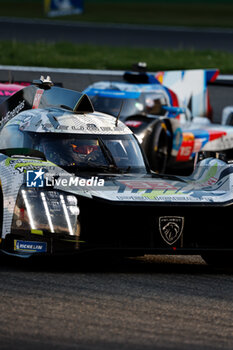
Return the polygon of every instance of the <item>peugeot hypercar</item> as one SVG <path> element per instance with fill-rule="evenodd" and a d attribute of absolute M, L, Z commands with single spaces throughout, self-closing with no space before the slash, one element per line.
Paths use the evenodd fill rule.
<path fill-rule="evenodd" d="M 128 256 L 148 254 L 200 254 L 208 261 L 220 261 L 233 255 L 233 236 L 229 232 L 230 211 L 233 204 L 232 182 L 233 178 L 233 165 L 212 157 L 198 162 L 192 175 L 185 177 L 170 175 L 161 175 L 151 172 L 140 146 L 134 134 L 124 123 L 109 115 L 94 111 L 93 106 L 87 95 L 75 91 L 52 86 L 51 80 L 37 80 L 35 84 L 24 88 L 0 104 L 0 178 L 1 182 L 0 203 L 1 236 L 0 250 L 5 253 L 24 257 L 94 251 L 112 251 Z"/>
<path fill-rule="evenodd" d="M 201 151 L 212 151 L 223 152 L 232 159 L 233 141 L 233 126 L 212 124 L 212 109 L 210 104 L 207 83 L 214 81 L 219 74 L 219 70 L 188 70 L 186 71 L 174 71 L 160 72 L 154 75 L 143 72 L 125 72 L 124 77 L 125 82 L 113 81 L 104 81 L 95 83 L 86 88 L 83 92 L 89 96 L 96 110 L 118 117 L 135 133 L 148 158 L 151 169 L 158 172 L 170 172 L 174 173 L 186 170 L 190 173 L 193 169 L 195 155 Z"/>

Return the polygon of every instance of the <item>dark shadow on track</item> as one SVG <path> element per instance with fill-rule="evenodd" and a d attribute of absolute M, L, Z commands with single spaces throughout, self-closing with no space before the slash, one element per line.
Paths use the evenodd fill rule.
<path fill-rule="evenodd" d="M 137 274 L 141 273 L 146 274 L 190 274 L 194 275 L 211 274 L 221 274 L 233 275 L 233 267 L 229 267 L 219 268 L 207 265 L 199 256 L 177 256 L 159 255 L 129 258 L 108 256 L 93 255 L 72 256 L 46 257 L 34 257 L 26 259 L 3 255 L 0 256 L 0 270 L 6 270 L 30 272 L 42 272 L 65 273 L 128 273 Z"/>

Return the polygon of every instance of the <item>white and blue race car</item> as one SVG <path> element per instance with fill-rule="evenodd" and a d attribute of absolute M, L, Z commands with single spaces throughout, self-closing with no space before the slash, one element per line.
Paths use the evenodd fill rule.
<path fill-rule="evenodd" d="M 212 110 L 209 99 L 207 84 L 214 81 L 220 72 L 216 70 L 199 70 L 173 71 L 159 72 L 155 74 L 150 74 L 143 71 L 139 72 L 126 72 L 123 77 L 125 81 L 101 81 L 88 86 L 83 92 L 89 96 L 96 110 L 107 113 L 119 118 L 132 130 L 137 137 L 148 158 L 151 169 L 158 172 L 168 172 L 177 173 L 186 169 L 191 173 L 196 153 L 201 152 L 222 152 L 231 160 L 233 153 L 233 128 L 230 124 L 229 119 L 224 119 L 222 125 L 212 123 Z"/>

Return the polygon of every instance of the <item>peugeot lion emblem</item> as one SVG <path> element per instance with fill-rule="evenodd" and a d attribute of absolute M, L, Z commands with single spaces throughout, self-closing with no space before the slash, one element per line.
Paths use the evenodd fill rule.
<path fill-rule="evenodd" d="M 164 217 L 159 217 L 159 229 L 161 236 L 166 243 L 170 245 L 173 245 L 180 237 L 183 231 L 184 222 L 184 218 L 182 217 L 174 216 L 166 216 Z"/>

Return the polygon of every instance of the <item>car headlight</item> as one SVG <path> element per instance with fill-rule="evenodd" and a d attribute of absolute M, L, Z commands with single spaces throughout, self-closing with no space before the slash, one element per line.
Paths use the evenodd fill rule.
<path fill-rule="evenodd" d="M 76 196 L 68 195 L 64 192 L 49 190 L 43 190 L 36 188 L 29 188 L 21 187 L 17 199 L 14 211 L 12 226 L 12 231 L 27 231 L 38 234 L 48 233 L 55 234 L 62 234 L 76 236 L 80 236 L 80 230 L 78 217 L 80 213 L 80 210 L 78 206 L 78 202 Z"/>

